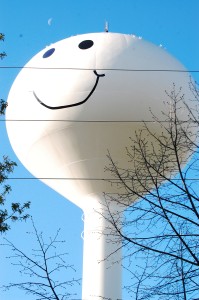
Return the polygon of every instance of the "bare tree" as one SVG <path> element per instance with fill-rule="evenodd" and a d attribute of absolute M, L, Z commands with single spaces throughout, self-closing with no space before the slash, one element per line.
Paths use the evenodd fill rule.
<path fill-rule="evenodd" d="M 167 93 L 167 100 L 165 104 L 166 111 L 162 113 L 161 120 L 153 115 L 158 134 L 152 130 L 149 123 L 143 123 L 143 129 L 137 131 L 131 141 L 131 147 L 126 150 L 130 168 L 126 169 L 120 167 L 109 152 L 108 156 L 110 163 L 106 169 L 115 177 L 111 184 L 117 184 L 118 193 L 113 195 L 109 194 L 105 196 L 110 221 L 116 230 L 114 234 L 123 239 L 125 266 L 130 275 L 131 281 L 126 288 L 132 298 L 137 300 L 150 299 L 195 300 L 199 299 L 199 194 L 198 190 L 199 168 L 198 144 L 199 124 L 199 94 L 196 83 L 191 82 L 190 87 L 193 93 L 193 98 L 189 107 L 181 89 L 177 90 L 174 84 L 171 93 Z M 111 214 L 108 204 L 114 200 L 126 208 L 125 216 L 123 219 Z M 134 198 L 139 199 L 128 207 Z M 182 118 L 182 109 L 186 119 Z"/>
<path fill-rule="evenodd" d="M 38 232 L 33 222 L 33 227 L 34 231 L 30 233 L 34 236 L 37 248 L 33 250 L 31 254 L 27 254 L 5 238 L 6 242 L 5 246 L 9 246 L 14 254 L 7 258 L 14 259 L 13 265 L 18 267 L 25 280 L 20 282 L 10 283 L 2 287 L 5 291 L 14 288 L 18 288 L 22 290 L 27 294 L 32 294 L 38 300 L 48 299 L 49 300 L 63 300 L 70 299 L 75 300 L 75 293 L 69 291 L 75 286 L 80 284 L 80 279 L 76 279 L 71 276 L 71 273 L 75 272 L 74 266 L 71 264 L 67 264 L 65 260 L 67 253 L 57 252 L 58 245 L 62 244 L 65 242 L 58 239 L 60 230 L 57 231 L 54 237 L 49 239 L 47 243 L 44 241 L 43 234 Z M 60 280 L 61 276 L 65 279 Z"/>

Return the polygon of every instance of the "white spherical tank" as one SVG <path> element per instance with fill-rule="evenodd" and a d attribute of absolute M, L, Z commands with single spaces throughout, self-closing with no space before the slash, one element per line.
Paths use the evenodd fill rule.
<path fill-rule="evenodd" d="M 105 262 L 100 268 L 98 261 L 103 260 L 107 250 L 105 246 L 107 240 L 100 241 L 97 231 L 102 230 L 107 226 L 106 222 L 93 214 L 94 210 L 99 207 L 103 201 L 103 192 L 117 192 L 107 181 L 111 175 L 103 171 L 108 163 L 107 152 L 109 150 L 114 160 L 119 162 L 124 169 L 129 163 L 125 161 L 124 148 L 130 144 L 129 138 L 143 125 L 140 121 L 151 121 L 152 117 L 149 108 L 158 116 L 164 108 L 165 90 L 170 91 L 174 82 L 179 87 L 183 87 L 183 92 L 189 95 L 189 75 L 185 72 L 176 72 L 174 70 L 185 71 L 183 66 L 163 49 L 132 35 L 128 35 L 104 32 L 80 35 L 68 38 L 51 45 L 33 57 L 20 72 L 11 89 L 8 99 L 8 108 L 6 113 L 8 134 L 13 148 L 19 158 L 28 170 L 35 176 L 42 179 L 46 184 L 83 209 L 87 222 L 85 234 L 85 243 L 84 268 L 83 289 L 83 299 L 100 299 L 99 296 L 113 299 L 121 299 L 120 266 L 114 266 L 110 272 Z M 110 283 L 115 278 L 115 289 L 110 289 Z M 151 122 L 150 129 L 154 132 L 158 128 Z M 99 249 L 94 255 L 91 250 L 92 245 Z M 110 253 L 116 249 L 109 245 Z"/>

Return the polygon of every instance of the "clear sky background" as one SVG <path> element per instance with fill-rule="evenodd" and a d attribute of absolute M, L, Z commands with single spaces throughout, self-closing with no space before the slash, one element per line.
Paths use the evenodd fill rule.
<path fill-rule="evenodd" d="M 62 39 L 79 34 L 104 31 L 105 20 L 109 22 L 109 31 L 121 33 L 134 34 L 158 45 L 162 44 L 168 51 L 183 63 L 188 70 L 199 70 L 199 0 L 102 0 L 98 1 L 90 0 L 36 0 L 32 1 L 22 0 L 0 0 L 0 32 L 5 33 L 5 42 L 0 42 L 0 52 L 5 51 L 8 56 L 0 62 L 0 66 L 7 66 L 11 67 L 22 66 L 33 56 L 48 45 Z M 61 228 L 60 238 L 65 240 L 66 244 L 62 250 L 68 252 L 68 262 L 73 263 L 77 271 L 75 276 L 80 278 L 82 270 L 82 257 L 83 243 L 80 235 L 83 230 L 82 213 L 80 209 L 43 184 L 38 180 L 15 180 L 9 181 L 13 189 L 9 199 L 17 202 L 31 201 L 31 214 L 39 231 L 43 231 L 46 237 L 53 236 L 58 228 Z M 33 247 L 33 242 L 26 232 L 32 230 L 30 221 L 23 223 L 12 224 L 12 230 L 6 234 L 6 238 L 29 253 Z M 0 247 L 0 284 L 13 282 L 24 278 L 19 275 L 17 267 L 10 264 L 11 260 L 4 258 L 10 254 L 7 247 Z M 12 176 L 17 177 L 30 177 L 29 172 L 21 165 L 10 146 L 6 131 L 4 122 L 0 122 L 1 142 L 0 155 L 7 155 L 19 165 Z M 11 86 L 20 69 L 0 69 L 0 97 L 6 100 Z M 35 299 L 34 297 L 25 295 L 21 291 L 13 290 L 5 293 L 0 290 L 0 300 L 16 300 Z M 77 299 L 81 299 L 81 285 L 76 288 Z M 199 73 L 193 73 L 194 78 L 199 82 Z M 125 293 L 124 300 L 131 299 Z M 124 281 L 128 280 L 124 275 Z M 0 238 L 2 243 L 2 235 Z"/>

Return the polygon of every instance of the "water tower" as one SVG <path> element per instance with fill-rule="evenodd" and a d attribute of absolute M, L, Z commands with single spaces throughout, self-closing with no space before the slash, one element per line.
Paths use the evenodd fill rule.
<path fill-rule="evenodd" d="M 170 91 L 174 82 L 179 87 L 183 86 L 183 92 L 189 94 L 188 82 L 189 78 L 187 72 L 176 72 L 185 70 L 183 66 L 163 49 L 133 35 L 104 32 L 79 35 L 68 38 L 51 45 L 37 54 L 26 64 L 17 77 L 11 89 L 8 99 L 7 120 L 17 120 L 11 122 L 7 121 L 7 129 L 10 141 L 16 154 L 27 169 L 36 177 L 81 208 L 84 213 L 84 225 L 83 286 L 82 299 L 86 300 L 109 299 L 114 300 L 122 298 L 121 287 L 121 257 L 120 244 L 109 237 L 112 230 L 109 222 L 106 218 L 103 193 L 119 193 L 109 182 L 110 174 L 104 172 L 105 167 L 109 162 L 107 158 L 107 150 L 111 153 L 113 159 L 119 163 L 121 167 L 127 167 L 129 162 L 125 160 L 125 147 L 130 145 L 129 137 L 133 137 L 135 130 L 139 129 L 143 120 L 153 120 L 149 108 L 158 116 L 164 108 L 165 90 Z M 111 202 L 110 207 L 113 213 L 120 214 L 123 208 Z M 150 130 L 157 133 L 157 125 L 149 122 Z"/>

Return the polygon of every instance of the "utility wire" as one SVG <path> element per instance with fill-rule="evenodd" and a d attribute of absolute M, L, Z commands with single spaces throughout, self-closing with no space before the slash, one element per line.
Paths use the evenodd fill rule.
<path fill-rule="evenodd" d="M 58 120 L 59 119 L 52 120 L 54 119 L 0 119 L 0 122 L 59 122 L 78 123 L 144 123 L 151 123 L 158 124 L 169 123 L 172 121 L 170 120 L 157 120 L 159 121 L 153 120 L 112 120 L 73 120 L 65 119 L 67 120 L 62 119 Z M 180 121 L 179 119 L 179 125 L 180 123 L 184 124 L 186 123 L 190 123 L 198 125 L 199 121 L 198 122 L 193 120 L 184 120 Z"/>
<path fill-rule="evenodd" d="M 118 182 L 122 181 L 120 179 L 108 178 L 107 179 L 103 178 L 74 178 L 60 177 L 62 178 L 56 177 L 10 177 L 5 179 L 6 180 L 59 180 L 80 181 L 109 181 L 113 183 L 114 182 Z M 187 178 L 186 181 L 199 181 L 199 178 Z M 132 181 L 132 179 L 130 179 L 120 178 L 123 179 L 125 181 Z M 172 181 L 181 181 L 181 179 L 172 179 Z M 134 181 L 138 181 L 139 180 L 133 179 Z M 147 180 L 152 180 L 150 179 L 149 179 Z"/>
<path fill-rule="evenodd" d="M 128 120 L 122 121 L 116 120 L 110 121 L 112 120 L 97 120 L 99 121 L 93 120 L 65 120 L 59 119 L 61 120 L 46 119 L 42 120 L 44 119 L 8 119 L 0 119 L 0 122 L 21 122 L 43 122 L 47 121 L 54 122 L 63 122 L 80 123 L 166 123 L 171 122 L 170 120 L 166 121 L 158 121 L 158 122 L 154 120 L 148 120 L 144 121 L 140 120 L 136 121 L 137 120 Z M 183 122 L 189 122 L 189 120 L 185 121 L 180 121 Z"/>
<path fill-rule="evenodd" d="M 171 72 L 190 73 L 199 73 L 199 70 L 189 70 L 171 69 L 134 69 L 116 68 L 95 68 L 99 71 L 113 71 L 132 72 Z M 20 66 L 0 66 L 0 69 L 27 69 L 50 70 L 76 70 L 89 71 L 93 71 L 93 68 L 84 68 L 66 67 L 42 67 Z"/>

